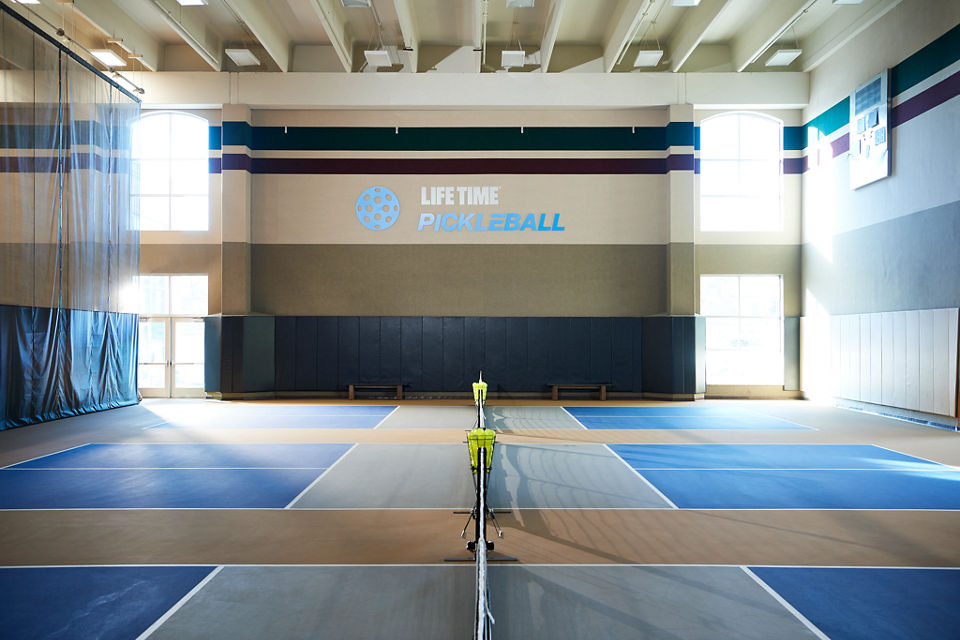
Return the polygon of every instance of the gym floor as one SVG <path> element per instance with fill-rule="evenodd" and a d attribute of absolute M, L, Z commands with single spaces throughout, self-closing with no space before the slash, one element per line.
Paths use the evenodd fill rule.
<path fill-rule="evenodd" d="M 133 406 L 0 433 L 0 585 L 0 636 L 12 638 L 308 638 L 467 638 L 471 635 L 474 571 L 471 563 L 444 562 L 446 558 L 471 558 L 459 536 L 474 498 L 464 434 L 476 421 L 470 401 L 312 401 L 230 402 L 152 400 Z M 489 567 L 496 638 L 943 638 L 960 628 L 960 438 L 956 432 L 800 401 L 706 401 L 683 403 L 491 401 L 486 420 L 498 433 L 489 497 L 504 531 L 491 558 L 516 557 Z"/>

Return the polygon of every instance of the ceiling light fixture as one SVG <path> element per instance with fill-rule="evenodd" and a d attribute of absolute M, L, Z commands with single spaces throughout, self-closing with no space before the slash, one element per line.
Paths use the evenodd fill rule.
<path fill-rule="evenodd" d="M 533 8 L 536 0 L 506 0 L 506 8 L 510 9 L 525 8 Z"/>
<path fill-rule="evenodd" d="M 385 67 L 390 67 L 394 65 L 390 55 L 389 51 L 385 50 L 365 50 L 364 53 L 367 63 L 372 67 L 378 68 Z"/>
<path fill-rule="evenodd" d="M 765 66 L 769 67 L 776 66 L 788 66 L 797 58 L 802 54 L 802 49 L 779 49 L 766 61 Z"/>
<path fill-rule="evenodd" d="M 120 67 L 126 66 L 126 62 L 115 53 L 112 50 L 90 50 L 90 52 L 96 59 L 109 68 Z"/>
<path fill-rule="evenodd" d="M 506 69 L 519 67 L 523 67 L 525 63 L 525 52 L 522 50 L 503 50 L 501 54 L 501 66 Z"/>
<path fill-rule="evenodd" d="M 180 6 L 203 6 L 208 4 L 207 0 L 176 0 Z"/>
<path fill-rule="evenodd" d="M 634 63 L 634 67 L 654 67 L 658 65 L 664 53 L 662 50 L 640 50 Z"/>
<path fill-rule="evenodd" d="M 244 49 L 225 49 L 224 52 L 237 66 L 259 66 L 261 61 L 248 49 L 242 48 Z"/>
<path fill-rule="evenodd" d="M 862 0 L 832 0 L 833 5 L 857 5 L 862 4 Z"/>
<path fill-rule="evenodd" d="M 345 8 L 371 8 L 371 0 L 341 0 L 342 4 Z"/>
<path fill-rule="evenodd" d="M 38 4 L 41 2 L 38 0 L 13 0 L 14 3 L 25 4 L 29 4 L 33 5 Z"/>
<path fill-rule="evenodd" d="M 700 0 L 672 0 L 672 6 L 677 7 L 694 7 L 699 6 Z"/>

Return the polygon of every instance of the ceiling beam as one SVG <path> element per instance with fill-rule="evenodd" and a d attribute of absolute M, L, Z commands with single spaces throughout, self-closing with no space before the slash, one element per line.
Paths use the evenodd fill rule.
<path fill-rule="evenodd" d="M 703 0 L 698 7 L 686 10 L 686 15 L 676 29 L 666 49 L 665 53 L 672 72 L 677 72 L 701 42 L 706 32 L 725 8 L 730 5 L 730 0 Z"/>
<path fill-rule="evenodd" d="M 540 70 L 544 73 L 548 72 L 549 65 L 555 45 L 563 13 L 567 0 L 550 0 L 550 5 L 548 8 L 545 26 L 540 48 L 541 65 Z"/>
<path fill-rule="evenodd" d="M 310 3 L 320 20 L 346 72 L 352 72 L 353 64 L 353 39 L 350 33 L 346 22 L 335 6 L 341 3 L 328 0 L 311 0 Z"/>
<path fill-rule="evenodd" d="M 112 0 L 74 0 L 73 8 L 108 38 L 123 39 L 118 45 L 128 53 L 139 55 L 141 64 L 150 71 L 158 71 L 162 48 L 161 43 L 126 14 Z"/>
<path fill-rule="evenodd" d="M 473 46 L 475 53 L 475 72 L 480 73 L 482 64 L 485 60 L 486 52 L 486 32 L 488 13 L 488 0 L 473 0 L 473 13 L 474 19 L 473 42 Z"/>
<path fill-rule="evenodd" d="M 817 0 L 778 0 L 774 2 L 765 3 L 765 9 L 752 17 L 750 25 L 731 43 L 734 69 L 740 73 L 761 55 L 812 5 Z"/>
<path fill-rule="evenodd" d="M 288 72 L 290 64 L 292 44 L 285 29 L 267 7 L 267 4 L 256 0 L 223 0 L 247 26 L 274 61 L 282 72 Z"/>
<path fill-rule="evenodd" d="M 156 0 L 150 0 L 151 4 L 159 10 L 164 19 L 195 52 L 216 71 L 221 71 L 221 60 L 222 48 L 218 40 L 215 47 L 208 47 L 201 37 L 194 34 L 185 23 L 181 21 L 182 12 L 176 8 L 180 6 L 175 2 Z"/>
<path fill-rule="evenodd" d="M 655 0 L 622 0 L 619 5 L 619 10 L 615 17 L 603 48 L 603 63 L 604 71 L 609 73 L 620 60 L 624 52 L 633 40 L 639 30 L 642 23 Z"/>
<path fill-rule="evenodd" d="M 881 0 L 873 4 L 850 5 L 837 7 L 830 20 L 805 39 L 802 44 L 804 51 L 800 59 L 803 72 L 808 72 L 814 69 L 860 33 L 866 29 L 901 2 L 901 0 Z"/>
<path fill-rule="evenodd" d="M 416 73 L 418 68 L 419 40 L 419 35 L 416 25 L 415 16 L 411 0 L 394 0 L 394 3 L 398 18 L 399 24 L 404 42 L 404 47 L 408 53 L 411 72 Z"/>

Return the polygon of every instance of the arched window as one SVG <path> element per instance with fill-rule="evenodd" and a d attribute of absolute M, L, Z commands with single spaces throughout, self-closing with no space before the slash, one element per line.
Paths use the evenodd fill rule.
<path fill-rule="evenodd" d="M 710 117 L 700 123 L 700 230 L 705 231 L 775 231 L 782 229 L 781 200 L 781 188 L 782 122 L 769 116 L 751 113 L 731 113 Z"/>
<path fill-rule="evenodd" d="M 208 122 L 202 118 L 184 113 L 161 112 L 144 116 L 135 126 L 133 154 L 139 165 L 139 181 L 135 181 L 134 190 L 140 201 L 141 230 L 208 230 L 209 221 Z"/>

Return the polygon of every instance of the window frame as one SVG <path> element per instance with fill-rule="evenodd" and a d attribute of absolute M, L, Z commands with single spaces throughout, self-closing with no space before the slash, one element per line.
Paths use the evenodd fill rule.
<path fill-rule="evenodd" d="M 176 121 L 190 119 L 202 121 L 209 133 L 209 120 L 201 116 L 187 112 L 165 110 L 151 112 L 142 116 L 135 126 L 147 119 L 162 116 L 168 118 L 167 135 L 167 151 L 162 157 L 134 157 L 136 168 L 134 195 L 138 200 L 139 204 L 141 231 L 209 232 L 211 219 L 210 207 L 209 152 L 209 135 L 204 137 L 202 157 L 185 154 L 177 154 L 173 146 L 173 140 L 184 137 L 173 135 Z M 206 176 L 203 193 L 183 193 L 174 191 L 173 184 L 176 166 L 191 163 L 196 163 L 202 159 Z M 148 163 L 165 162 L 167 173 L 167 187 L 165 193 L 142 193 L 141 174 L 144 162 Z M 174 204 L 188 198 L 203 198 L 203 223 L 186 226 L 174 226 Z M 166 225 L 161 227 L 144 228 L 142 210 L 144 199 L 166 200 Z"/>
<path fill-rule="evenodd" d="M 712 233 L 748 233 L 781 232 L 784 226 L 784 188 L 783 157 L 784 124 L 782 120 L 771 115 L 753 111 L 730 111 L 709 116 L 700 120 L 699 127 L 700 131 L 698 157 L 699 170 L 697 178 L 698 188 L 698 231 Z M 768 201 L 768 196 L 757 191 L 750 192 L 742 190 L 742 165 L 769 162 L 765 158 L 754 156 L 744 156 L 743 150 L 742 123 L 744 119 L 751 119 L 765 121 L 776 125 L 778 130 L 776 155 L 777 181 L 775 215 L 770 218 L 763 216 L 757 219 L 765 222 L 761 224 L 742 224 L 727 220 L 723 224 L 704 225 L 704 214 L 710 207 L 706 204 L 709 199 L 715 202 L 725 199 L 752 200 L 762 205 Z M 704 157 L 703 137 L 703 126 L 735 119 L 737 128 L 737 142 L 736 157 L 727 151 L 714 157 Z M 737 194 L 704 193 L 704 169 L 713 163 L 734 163 L 737 167 L 738 179 Z M 722 214 L 707 217 L 713 220 L 722 219 Z"/>

